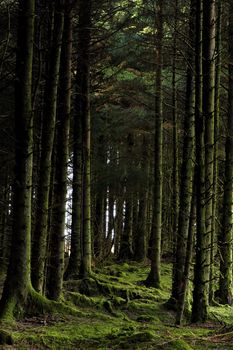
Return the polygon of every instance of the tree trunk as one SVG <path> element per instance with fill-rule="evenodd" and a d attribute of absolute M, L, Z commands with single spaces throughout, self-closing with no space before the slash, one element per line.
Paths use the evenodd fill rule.
<path fill-rule="evenodd" d="M 179 160 L 178 137 L 178 129 L 177 92 L 177 81 L 176 83 L 177 75 L 177 24 L 178 20 L 177 16 L 178 8 L 178 0 L 175 0 L 174 26 L 173 39 L 173 51 L 172 74 L 172 104 L 173 126 L 173 133 L 172 137 L 173 149 L 173 160 L 172 183 L 172 191 L 173 189 L 172 198 L 172 233 L 173 253 L 174 259 L 176 255 L 176 246 L 178 230 L 179 206 Z M 173 278 L 175 271 L 175 264 L 173 264 Z"/>
<path fill-rule="evenodd" d="M 82 200 L 81 231 L 81 263 L 80 276 L 85 277 L 89 276 L 91 272 L 92 251 L 91 226 L 91 189 L 90 156 L 91 147 L 90 143 L 91 129 L 90 102 L 90 51 L 91 29 L 91 0 L 80 0 L 79 5 L 78 53 L 78 66 L 77 73 L 78 97 L 80 100 L 80 110 L 82 129 Z"/>
<path fill-rule="evenodd" d="M 215 1 L 204 2 L 203 13 L 203 28 L 202 25 L 202 2 L 198 0 L 196 10 L 196 101 L 195 107 L 196 139 L 196 168 L 197 184 L 196 189 L 197 211 L 197 228 L 196 251 L 196 259 L 194 273 L 194 284 L 192 314 L 192 322 L 205 322 L 207 318 L 209 294 L 208 296 L 210 257 L 210 241 L 212 222 L 212 204 L 213 182 L 213 146 L 214 124 L 214 49 L 215 34 L 214 32 L 215 20 Z M 203 70 L 202 67 L 202 32 L 203 33 Z"/>
<path fill-rule="evenodd" d="M 45 89 L 45 105 L 42 135 L 42 144 L 40 164 L 40 169 L 38 185 L 38 196 L 35 228 L 33 237 L 32 254 L 32 283 L 35 289 L 41 293 L 43 289 L 45 261 L 48 233 L 48 215 L 50 182 L 52 153 L 54 140 L 56 115 L 58 83 L 59 79 L 60 58 L 62 38 L 64 18 L 64 15 L 62 5 L 62 0 L 57 0 L 55 4 L 54 26 L 50 57 L 49 66 L 49 72 Z"/>
<path fill-rule="evenodd" d="M 229 74 L 228 104 L 229 108 L 228 113 L 227 134 L 225 150 L 226 153 L 225 170 L 224 196 L 223 201 L 223 218 L 222 231 L 220 237 L 220 278 L 219 285 L 220 303 L 232 305 L 232 238 L 233 216 L 232 194 L 233 188 L 233 141 L 232 137 L 233 133 L 233 62 L 232 64 L 233 56 L 233 45 L 232 41 L 233 29 L 233 4 L 230 4 L 229 21 L 228 27 L 229 35 L 229 68 L 228 66 Z"/>
<path fill-rule="evenodd" d="M 175 304 L 179 298 L 180 290 L 183 279 L 188 231 L 189 229 L 190 211 L 193 187 L 194 153 L 194 132 L 195 134 L 194 125 L 194 81 L 193 70 L 194 62 L 193 49 L 194 43 L 192 40 L 194 33 L 194 22 L 195 20 L 194 15 L 195 11 L 194 6 L 194 1 L 192 1 L 190 11 L 190 22 L 189 27 L 190 47 L 188 51 L 188 59 L 186 87 L 186 97 L 185 110 L 184 131 L 183 159 L 181 169 L 180 203 L 180 207 L 178 219 L 178 231 L 176 243 L 176 250 L 171 298 L 170 297 L 169 303 Z"/>
<path fill-rule="evenodd" d="M 17 46 L 16 71 L 15 88 L 15 138 L 16 142 L 15 147 L 15 177 L 13 191 L 13 201 L 12 205 L 13 215 L 13 233 L 10 260 L 8 267 L 6 280 L 4 285 L 0 308 L 0 314 L 2 318 L 11 318 L 15 310 L 20 308 L 24 305 L 31 290 L 30 269 L 31 226 L 31 206 L 32 184 L 33 152 L 33 126 L 32 103 L 32 71 L 33 49 L 35 5 L 34 0 L 19 0 L 19 14 Z"/>
<path fill-rule="evenodd" d="M 220 133 L 219 131 L 220 125 L 219 121 L 220 117 L 220 89 L 221 67 L 221 59 L 222 53 L 221 46 L 222 8 L 222 0 L 218 0 L 218 15 L 216 23 L 216 54 L 215 77 L 215 97 L 214 120 L 214 168 L 213 191 L 213 199 L 212 206 L 213 204 L 212 214 L 213 218 L 212 221 L 211 240 L 210 273 L 209 299 L 209 302 L 212 303 L 214 298 L 215 279 L 214 272 L 214 257 L 216 253 L 216 247 L 215 243 L 218 239 L 218 227 L 216 217 L 217 219 L 219 205 L 218 207 L 219 187 L 218 183 L 219 163 L 219 145 L 220 141 L 219 139 Z"/>
<path fill-rule="evenodd" d="M 146 285 L 158 288 L 160 287 L 160 266 L 161 244 L 162 216 L 162 156 L 163 136 L 162 125 L 163 127 L 162 104 L 162 66 L 163 62 L 162 53 L 163 29 L 163 1 L 159 0 L 156 8 L 157 14 L 156 55 L 156 61 L 155 102 L 155 129 L 154 160 L 154 190 L 153 188 L 154 202 L 151 233 L 151 269 L 146 281 Z"/>
<path fill-rule="evenodd" d="M 61 296 L 63 279 L 64 263 L 64 250 L 65 228 L 66 201 L 67 185 L 67 169 L 69 154 L 69 137 L 70 115 L 71 89 L 71 69 L 72 47 L 72 13 L 70 7 L 69 0 L 66 3 L 63 40 L 61 56 L 60 79 L 60 88 L 58 114 L 57 121 L 56 149 L 55 153 L 56 157 L 54 182 L 53 199 L 54 204 L 52 210 L 52 215 L 50 235 L 50 253 L 48 278 L 49 278 L 47 285 L 48 292 L 48 296 L 50 299 L 59 300 Z"/>
<path fill-rule="evenodd" d="M 186 255 L 184 265 L 184 270 L 182 278 L 182 281 L 180 282 L 178 299 L 177 303 L 176 324 L 179 325 L 181 324 L 184 311 L 185 307 L 186 297 L 188 286 L 190 268 L 192 259 L 193 245 L 194 232 L 195 222 L 195 199 L 194 190 L 193 192 L 193 196 L 191 206 L 188 232 L 187 241 Z"/>
<path fill-rule="evenodd" d="M 205 122 L 205 179 L 206 193 L 205 195 L 206 235 L 204 239 L 206 247 L 205 256 L 206 259 L 205 264 L 205 281 L 207 290 L 207 294 L 209 294 L 209 286 L 211 246 L 211 241 L 213 222 L 214 219 L 212 209 L 213 211 L 213 194 L 214 172 L 214 123 L 215 77 L 215 20 L 216 22 L 215 13 L 215 0 L 212 0 L 208 2 L 204 1 L 203 4 L 203 115 Z"/>

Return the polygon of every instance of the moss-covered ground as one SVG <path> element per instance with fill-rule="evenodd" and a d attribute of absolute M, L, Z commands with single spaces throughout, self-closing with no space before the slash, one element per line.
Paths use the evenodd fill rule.
<path fill-rule="evenodd" d="M 84 281 L 69 281 L 65 283 L 64 295 L 66 308 L 61 308 L 52 314 L 36 315 L 28 315 L 14 324 L 2 324 L 0 328 L 13 336 L 14 345 L 0 345 L 1 349 L 65 349 L 94 349 L 98 350 L 111 349 L 159 349 L 170 350 L 233 349 L 233 312 L 233 307 L 210 307 L 210 319 L 206 325 L 190 325 L 187 320 L 183 327 L 174 327 L 174 314 L 165 308 L 164 304 L 169 297 L 169 292 L 171 281 L 171 265 L 164 263 L 162 267 L 162 290 L 144 287 L 143 282 L 147 277 L 149 266 L 134 263 L 126 264 L 110 265 L 101 269 L 96 269 L 92 278 Z"/>

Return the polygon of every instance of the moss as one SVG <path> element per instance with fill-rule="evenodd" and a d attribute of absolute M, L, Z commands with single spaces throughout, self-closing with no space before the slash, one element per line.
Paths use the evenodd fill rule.
<path fill-rule="evenodd" d="M 115 307 L 119 307 L 124 305 L 126 304 L 126 300 L 123 298 L 117 296 L 113 296 L 112 299 L 112 303 Z"/>
<path fill-rule="evenodd" d="M 192 350 L 192 347 L 187 343 L 183 340 L 181 339 L 177 339 L 179 340 L 173 340 L 162 345 L 161 346 L 160 348 L 166 350 Z"/>
<path fill-rule="evenodd" d="M 53 350 L 86 349 L 92 350 L 109 349 L 127 349 L 134 350 L 138 349 L 191 350 L 189 343 L 195 345 L 195 350 L 200 350 L 204 348 L 211 348 L 211 337 L 208 341 L 210 330 L 202 325 L 191 327 L 174 327 L 174 314 L 163 307 L 163 302 L 169 298 L 169 287 L 159 291 L 152 288 L 147 288 L 140 283 L 146 276 L 148 272 L 148 266 L 132 262 L 132 266 L 128 264 L 115 265 L 106 267 L 85 281 L 69 281 L 64 284 L 68 291 L 64 291 L 65 301 L 59 303 L 48 300 L 36 293 L 32 294 L 28 302 L 28 320 L 12 324 L 2 324 L 2 329 L 12 336 L 15 342 L 14 347 L 20 350 L 27 349 Z M 233 323 L 233 315 L 230 307 L 210 308 L 214 315 L 215 325 L 218 318 Z M 162 285 L 170 278 L 171 266 L 162 265 Z M 119 277 L 109 280 L 110 270 L 121 273 L 126 277 Z M 90 295 L 80 293 L 80 285 L 84 286 Z M 224 342 L 224 349 L 231 349 L 232 337 L 228 345 Z M 31 315 L 38 315 L 35 319 Z M 210 324 L 214 326 L 213 320 Z"/>
<path fill-rule="evenodd" d="M 104 301 L 103 304 L 104 307 L 110 314 L 115 315 L 115 312 L 113 310 L 112 305 L 110 301 Z"/>
<path fill-rule="evenodd" d="M 153 332 L 149 331 L 146 331 L 142 332 L 137 332 L 130 335 L 126 336 L 122 339 L 119 340 L 118 349 L 135 349 L 135 347 L 136 345 L 138 349 L 141 343 L 143 343 L 145 347 L 145 344 L 149 344 L 151 342 L 155 342 L 153 341 L 157 338 Z"/>
<path fill-rule="evenodd" d="M 99 288 L 97 284 L 95 279 L 89 278 L 85 278 L 80 281 L 79 288 L 79 292 L 88 296 L 94 296 L 99 295 Z"/>
<path fill-rule="evenodd" d="M 98 303 L 97 301 L 90 297 L 88 297 L 85 295 L 81 294 L 77 292 L 67 292 L 66 291 L 65 296 L 66 301 L 70 301 L 72 303 L 76 306 L 83 307 L 87 307 L 91 306 L 96 307 Z"/>
<path fill-rule="evenodd" d="M 136 318 L 136 321 L 139 322 L 146 323 L 150 323 L 155 321 L 159 321 L 159 319 L 153 316 L 145 314 L 146 315 L 141 315 Z"/>
<path fill-rule="evenodd" d="M 16 300 L 16 299 L 12 297 L 13 298 L 9 298 L 0 312 L 1 314 L 1 321 L 5 322 L 6 323 L 10 323 L 10 324 L 15 322 L 15 315 L 17 315 L 20 311 L 21 310 L 19 306 L 17 305 Z"/>

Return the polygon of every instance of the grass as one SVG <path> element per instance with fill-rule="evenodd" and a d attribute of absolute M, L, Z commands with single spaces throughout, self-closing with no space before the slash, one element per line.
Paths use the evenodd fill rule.
<path fill-rule="evenodd" d="M 132 264 L 110 265 L 101 269 L 96 269 L 92 279 L 84 282 L 70 281 L 65 284 L 65 293 L 67 309 L 67 313 L 58 311 L 53 313 L 40 316 L 29 316 L 13 325 L 2 324 L 2 329 L 11 334 L 14 340 L 14 345 L 5 345 L 2 349 L 16 349 L 20 350 L 29 349 L 37 350 L 52 349 L 56 350 L 63 349 L 91 349 L 95 350 L 122 349 L 138 350 L 143 349 L 185 350 L 218 349 L 232 349 L 233 331 L 230 326 L 233 322 L 233 313 L 231 307 L 210 307 L 210 321 L 205 325 L 186 325 L 182 327 L 174 327 L 174 314 L 166 309 L 163 304 L 169 297 L 171 269 L 171 264 L 162 264 L 162 289 L 146 288 L 143 284 L 149 271 L 149 266 L 133 263 Z M 77 313 L 68 313 L 72 309 L 77 310 Z M 82 295 L 86 290 L 88 295 Z"/>

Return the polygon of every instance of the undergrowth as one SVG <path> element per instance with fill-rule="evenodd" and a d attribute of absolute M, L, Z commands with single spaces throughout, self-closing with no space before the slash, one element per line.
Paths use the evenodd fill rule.
<path fill-rule="evenodd" d="M 91 278 L 80 281 L 67 281 L 64 286 L 64 301 L 63 306 L 55 307 L 52 313 L 46 313 L 39 315 L 28 314 L 21 320 L 14 324 L 1 324 L 0 343 L 1 345 L 1 334 L 10 334 L 14 342 L 13 346 L 10 342 L 2 340 L 2 349 L 16 349 L 20 350 L 27 349 L 39 350 L 48 349 L 54 350 L 65 349 L 91 349 L 96 350 L 119 349 L 158 349 L 171 350 L 232 349 L 233 330 L 230 326 L 233 322 L 233 313 L 231 307 L 210 307 L 210 319 L 206 325 L 189 325 L 187 319 L 184 327 L 174 327 L 174 313 L 167 310 L 164 304 L 169 299 L 172 270 L 170 264 L 163 263 L 162 268 L 162 289 L 145 288 L 144 283 L 150 268 L 146 265 L 134 263 L 125 264 L 111 265 L 95 270 Z"/>

